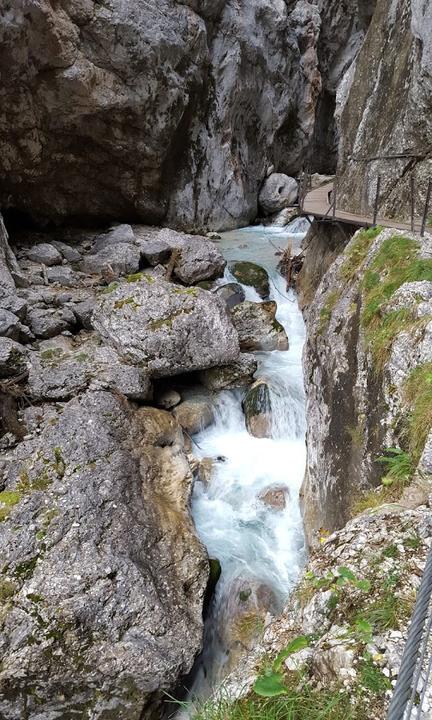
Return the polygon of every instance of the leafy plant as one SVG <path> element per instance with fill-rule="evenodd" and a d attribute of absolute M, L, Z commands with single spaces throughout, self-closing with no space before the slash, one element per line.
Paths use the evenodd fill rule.
<path fill-rule="evenodd" d="M 288 689 L 284 681 L 284 676 L 281 671 L 283 663 L 289 656 L 309 646 L 309 639 L 303 635 L 297 637 L 290 642 L 288 646 L 277 655 L 271 667 L 266 670 L 263 674 L 259 676 L 254 684 L 253 689 L 256 694 L 262 697 L 273 697 L 287 693 Z"/>
<path fill-rule="evenodd" d="M 396 482 L 404 484 L 408 483 L 414 471 L 410 454 L 398 448 L 391 447 L 386 449 L 386 454 L 377 458 L 377 461 L 385 466 L 386 474 L 382 480 L 382 485 L 390 485 Z"/>

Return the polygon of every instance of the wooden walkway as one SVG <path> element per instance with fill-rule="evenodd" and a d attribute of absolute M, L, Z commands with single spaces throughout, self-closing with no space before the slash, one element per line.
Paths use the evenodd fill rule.
<path fill-rule="evenodd" d="M 307 193 L 304 199 L 302 209 L 304 215 L 311 215 L 321 220 L 332 222 L 342 222 L 360 226 L 361 227 L 369 227 L 373 225 L 373 218 L 346 212 L 336 207 L 333 213 L 332 202 L 330 195 L 333 189 L 333 183 L 329 183 Z M 378 215 L 377 224 L 385 227 L 411 231 L 411 224 L 383 218 Z M 421 221 L 415 221 L 414 226 L 415 232 L 421 232 Z"/>

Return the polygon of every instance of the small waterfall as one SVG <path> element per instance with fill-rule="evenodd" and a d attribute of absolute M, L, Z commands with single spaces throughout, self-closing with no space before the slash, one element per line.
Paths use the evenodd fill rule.
<path fill-rule="evenodd" d="M 267 268 L 271 282 L 271 296 L 278 304 L 277 317 L 289 336 L 289 351 L 257 352 L 259 364 L 256 377 L 265 379 L 269 385 L 272 414 L 272 438 L 254 438 L 247 432 L 242 407 L 243 391 L 224 391 L 217 398 L 215 423 L 195 437 L 194 453 L 199 457 L 214 459 L 210 483 L 196 482 L 192 502 L 192 510 L 197 530 L 211 557 L 219 560 L 222 571 L 206 626 L 204 651 L 190 697 L 206 698 L 219 684 L 230 665 L 232 652 L 225 642 L 233 599 L 247 595 L 245 584 L 258 589 L 257 593 L 272 598 L 272 612 L 278 612 L 295 582 L 305 559 L 303 532 L 298 496 L 305 468 L 305 404 L 301 358 L 304 339 L 303 321 L 294 293 L 286 290 L 286 283 L 276 270 L 275 247 L 268 241 L 276 232 L 278 247 L 284 247 L 289 242 L 298 247 L 305 232 L 304 219 L 298 219 L 282 233 L 279 228 L 258 227 L 225 233 L 220 246 L 228 260 L 251 260 Z M 285 506 L 276 508 L 262 502 L 262 495 L 270 488 L 286 488 Z M 259 298 L 254 289 L 245 286 L 246 298 L 258 302 Z M 234 279 L 227 270 L 223 283 Z"/>

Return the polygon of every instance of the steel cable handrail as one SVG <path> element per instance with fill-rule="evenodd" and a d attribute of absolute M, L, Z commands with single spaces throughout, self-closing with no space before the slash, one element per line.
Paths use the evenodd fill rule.
<path fill-rule="evenodd" d="M 432 593 L 432 548 L 428 555 L 422 579 L 417 596 L 411 623 L 408 632 L 407 639 L 395 688 L 388 711 L 387 720 L 409 720 L 412 714 L 413 703 L 416 695 L 424 660 L 427 654 L 428 643 L 432 626 L 432 611 L 430 604 Z M 425 679 L 420 704 L 420 711 L 423 704 L 427 683 L 432 665 L 430 661 Z M 409 715 L 405 714 L 408 709 Z"/>

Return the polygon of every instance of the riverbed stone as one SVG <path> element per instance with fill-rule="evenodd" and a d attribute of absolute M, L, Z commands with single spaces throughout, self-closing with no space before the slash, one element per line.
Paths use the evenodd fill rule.
<path fill-rule="evenodd" d="M 20 334 L 21 324 L 19 318 L 13 313 L 7 310 L 0 308 L 0 336 L 3 336 L 11 338 L 15 340 L 19 340 Z"/>
<path fill-rule="evenodd" d="M 199 288 L 184 288 L 143 273 L 136 281 L 123 283 L 109 293 L 101 293 L 93 316 L 93 324 L 106 342 L 117 350 L 127 361 L 138 365 L 157 378 L 224 364 L 237 359 L 239 354 L 238 336 L 229 318 L 223 302 L 212 294 Z"/>
<path fill-rule="evenodd" d="M 228 309 L 232 308 L 245 300 L 245 292 L 241 285 L 237 283 L 228 283 L 221 286 L 216 289 L 216 293 L 224 300 L 226 305 Z"/>
<path fill-rule="evenodd" d="M 35 263 L 40 263 L 49 266 L 61 264 L 62 257 L 58 250 L 50 243 L 39 243 L 30 248 L 27 253 L 28 258 Z"/>
<path fill-rule="evenodd" d="M 19 375 L 27 370 L 27 354 L 25 349 L 22 345 L 7 337 L 0 337 L 0 378 L 5 378 Z"/>
<path fill-rule="evenodd" d="M 97 253 L 105 249 L 108 245 L 129 244 L 135 244 L 135 237 L 131 225 L 125 224 L 121 224 L 111 228 L 105 233 L 100 234 L 96 236 L 93 248 L 93 252 Z"/>
<path fill-rule="evenodd" d="M 214 420 L 214 404 L 211 396 L 207 390 L 192 389 L 183 392 L 181 403 L 172 411 L 180 425 L 189 435 L 194 435 L 212 424 Z"/>
<path fill-rule="evenodd" d="M 77 277 L 71 267 L 67 265 L 55 265 L 47 268 L 47 275 L 48 281 L 52 283 L 56 283 L 68 287 L 72 287 L 77 284 Z"/>
<path fill-rule="evenodd" d="M 237 281 L 242 284 L 253 287 L 261 298 L 266 299 L 269 297 L 270 290 L 269 277 L 267 271 L 259 265 L 249 261 L 236 261 L 229 264 L 230 271 Z"/>
<path fill-rule="evenodd" d="M 265 181 L 259 193 L 259 204 L 262 211 L 267 215 L 273 214 L 280 211 L 284 208 L 294 204 L 297 199 L 298 193 L 298 184 L 295 179 L 282 173 L 272 173 Z"/>
<path fill-rule="evenodd" d="M 272 486 L 262 491 L 258 496 L 259 500 L 264 504 L 276 510 L 282 510 L 286 508 L 287 499 L 289 496 L 289 488 L 284 485 L 282 486 Z"/>
<path fill-rule="evenodd" d="M 76 263 L 80 261 L 82 257 L 81 251 L 77 248 L 69 244 L 62 241 L 57 240 L 53 240 L 52 244 L 61 254 L 64 259 L 72 263 Z"/>
<path fill-rule="evenodd" d="M 36 308 L 38 307 L 29 309 L 27 320 L 31 330 L 36 337 L 46 339 L 54 336 L 68 329 L 69 329 L 69 322 L 64 316 L 63 311 L 50 308 Z"/>
<path fill-rule="evenodd" d="M 112 271 L 113 276 L 124 275 L 135 273 L 139 270 L 140 262 L 140 251 L 138 247 L 129 243 L 122 243 L 103 245 L 99 251 L 93 254 L 85 255 L 80 265 L 82 271 L 89 274 L 103 273 L 104 270 Z"/>
<path fill-rule="evenodd" d="M 258 379 L 247 391 L 243 400 L 243 409 L 245 416 L 246 427 L 249 433 L 255 437 L 260 438 L 271 437 L 272 422 L 270 390 L 267 382 L 262 379 Z"/>
<path fill-rule="evenodd" d="M 240 347 L 243 352 L 262 350 L 268 351 L 277 350 L 283 351 L 288 350 L 289 344 L 287 335 L 283 327 L 276 319 L 275 315 L 277 306 L 273 300 L 265 303 L 257 303 L 245 301 L 232 308 L 231 315 L 234 325 L 239 335 Z"/>

